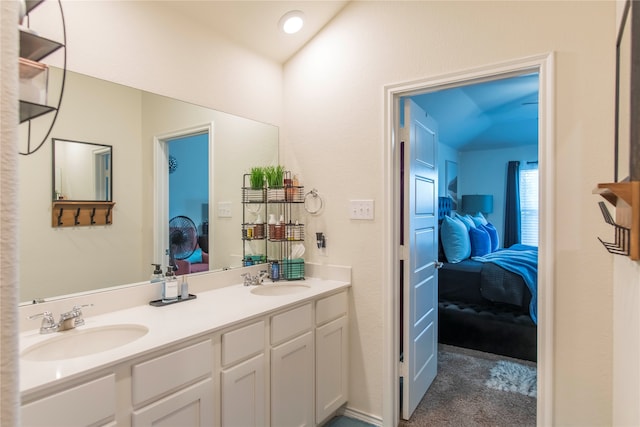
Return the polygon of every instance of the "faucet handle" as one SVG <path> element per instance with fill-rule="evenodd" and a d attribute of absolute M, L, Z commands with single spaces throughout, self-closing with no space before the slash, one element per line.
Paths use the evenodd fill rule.
<path fill-rule="evenodd" d="M 244 278 L 243 283 L 244 286 L 250 286 L 252 283 L 253 279 L 250 272 L 245 272 L 247 273 L 243 273 L 240 275 Z"/>
<path fill-rule="evenodd" d="M 85 307 L 91 307 L 95 304 L 90 303 L 88 304 L 75 305 L 72 307 L 72 311 L 75 312 L 82 314 L 82 313 L 81 309 Z"/>
<path fill-rule="evenodd" d="M 29 316 L 28 317 L 29 320 L 33 320 L 42 317 L 42 321 L 40 329 L 40 334 L 44 334 L 58 331 L 58 325 L 55 321 L 52 312 L 48 311 L 44 311 L 43 313 L 40 313 Z"/>
<path fill-rule="evenodd" d="M 268 277 L 268 271 L 266 270 L 260 270 L 259 274 L 256 278 L 257 283 L 255 284 L 262 284 L 264 279 Z"/>
<path fill-rule="evenodd" d="M 84 325 L 85 324 L 85 320 L 83 317 L 82 308 L 85 307 L 91 307 L 94 305 L 92 304 L 84 304 L 80 305 L 74 305 L 71 310 L 72 316 L 74 319 L 74 325 L 75 327 Z"/>

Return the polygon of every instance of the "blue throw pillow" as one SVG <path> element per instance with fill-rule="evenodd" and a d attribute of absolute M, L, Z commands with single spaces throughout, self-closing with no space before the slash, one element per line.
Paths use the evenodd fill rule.
<path fill-rule="evenodd" d="M 458 263 L 465 259 L 469 258 L 471 251 L 471 247 L 469 237 L 469 233 L 465 225 L 460 220 L 447 216 L 443 219 L 440 232 L 442 244 L 445 255 L 449 263 Z"/>
<path fill-rule="evenodd" d="M 488 232 L 491 242 L 491 252 L 495 252 L 499 247 L 499 236 L 497 230 L 493 224 L 489 223 L 486 223 L 488 224 L 482 226 L 483 229 Z"/>
<path fill-rule="evenodd" d="M 202 254 L 202 250 L 201 248 L 197 248 L 186 260 L 192 264 L 197 263 L 202 263 L 203 261 Z"/>
<path fill-rule="evenodd" d="M 475 227 L 469 230 L 469 234 L 471 247 L 471 257 L 478 256 L 483 256 L 491 253 L 491 240 L 488 232 L 482 226 L 477 228 Z"/>
<path fill-rule="evenodd" d="M 477 214 L 472 217 L 471 218 L 474 223 L 476 226 L 477 227 L 481 225 L 486 225 L 488 222 L 480 212 L 477 213 Z"/>
<path fill-rule="evenodd" d="M 463 216 L 457 213 L 456 212 L 455 217 L 455 218 L 459 220 L 466 226 L 467 230 L 468 230 L 475 227 L 474 221 L 472 219 L 470 215 L 465 215 Z"/>

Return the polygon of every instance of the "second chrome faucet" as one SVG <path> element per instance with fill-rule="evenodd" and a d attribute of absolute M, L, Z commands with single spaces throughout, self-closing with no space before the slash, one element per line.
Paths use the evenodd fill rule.
<path fill-rule="evenodd" d="M 264 278 L 268 277 L 267 271 L 266 270 L 262 270 L 254 276 L 250 275 L 252 274 L 248 272 L 246 273 L 242 273 L 241 275 L 244 279 L 244 283 L 243 281 L 244 286 L 251 286 L 262 285 L 263 283 Z"/>
<path fill-rule="evenodd" d="M 82 308 L 90 306 L 94 304 L 86 304 L 84 305 L 74 305 L 70 311 L 62 313 L 58 322 L 55 322 L 53 314 L 49 311 L 45 311 L 42 313 L 37 314 L 27 317 L 31 320 L 42 317 L 42 321 L 40 329 L 40 334 L 45 334 L 72 329 L 76 327 L 84 325 L 85 322 L 83 317 Z"/>

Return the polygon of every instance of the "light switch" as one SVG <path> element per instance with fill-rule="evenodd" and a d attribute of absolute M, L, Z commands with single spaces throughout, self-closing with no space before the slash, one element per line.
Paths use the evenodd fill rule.
<path fill-rule="evenodd" d="M 232 203 L 230 202 L 218 202 L 218 217 L 221 218 L 228 218 L 232 217 Z"/>
<path fill-rule="evenodd" d="M 350 219 L 361 220 L 374 220 L 374 200 L 350 200 Z"/>

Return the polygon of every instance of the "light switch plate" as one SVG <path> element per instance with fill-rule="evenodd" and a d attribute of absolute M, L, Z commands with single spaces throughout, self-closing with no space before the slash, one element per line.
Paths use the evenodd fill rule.
<path fill-rule="evenodd" d="M 228 218 L 232 217 L 232 203 L 230 202 L 218 202 L 218 217 L 221 218 Z"/>
<path fill-rule="evenodd" d="M 361 220 L 374 220 L 374 200 L 350 200 L 350 219 Z"/>

